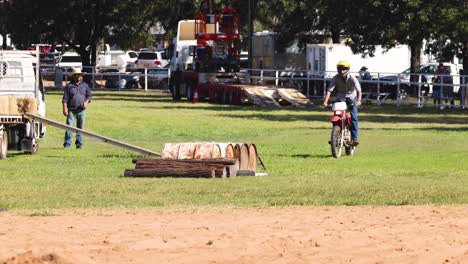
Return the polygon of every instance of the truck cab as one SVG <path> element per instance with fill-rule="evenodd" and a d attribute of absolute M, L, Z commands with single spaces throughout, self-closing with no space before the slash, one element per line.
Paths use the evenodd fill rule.
<path fill-rule="evenodd" d="M 195 20 L 181 20 L 178 24 L 178 29 L 176 38 L 173 39 L 173 50 L 170 62 L 170 71 L 180 71 L 193 69 L 193 57 L 197 42 L 194 35 L 195 27 Z"/>

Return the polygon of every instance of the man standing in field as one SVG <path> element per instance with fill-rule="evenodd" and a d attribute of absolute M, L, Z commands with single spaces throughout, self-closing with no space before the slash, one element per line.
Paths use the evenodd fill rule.
<path fill-rule="evenodd" d="M 361 86 L 357 78 L 349 74 L 350 67 L 350 63 L 344 60 L 338 61 L 337 68 L 338 74 L 335 75 L 331 81 L 329 88 L 327 89 L 323 103 L 324 106 L 327 106 L 331 93 L 336 90 L 336 97 L 335 95 L 337 101 L 345 101 L 349 107 L 349 105 L 353 104 L 351 111 L 351 119 L 352 123 L 350 128 L 352 141 L 354 146 L 357 146 L 359 144 L 358 137 L 358 106 L 360 106 L 362 97 Z"/>
<path fill-rule="evenodd" d="M 63 103 L 63 114 L 67 117 L 66 122 L 67 125 L 74 126 L 76 122 L 77 128 L 83 129 L 86 115 L 86 110 L 88 105 L 91 100 L 91 91 L 89 87 L 83 80 L 83 73 L 79 70 L 74 70 L 70 74 L 71 81 L 65 86 L 64 91 L 62 103 Z M 66 131 L 65 134 L 64 145 L 63 143 L 64 148 L 70 148 L 71 146 L 72 132 Z M 75 144 L 78 149 L 82 148 L 83 142 L 81 134 L 77 133 L 76 138 Z"/>

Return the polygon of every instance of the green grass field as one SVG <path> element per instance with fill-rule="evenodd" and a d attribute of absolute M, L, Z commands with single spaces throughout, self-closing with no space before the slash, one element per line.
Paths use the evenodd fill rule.
<path fill-rule="evenodd" d="M 468 119 L 466 111 L 458 110 L 437 111 L 430 108 L 383 106 L 363 106 L 360 112 L 360 145 L 355 156 L 332 159 L 328 143 L 331 126 L 329 120 L 331 112 L 320 108 L 300 109 L 289 108 L 275 109 L 218 105 L 202 103 L 173 102 L 167 94 L 160 93 L 96 91 L 88 112 L 86 130 L 160 152 L 164 143 L 202 141 L 255 143 L 270 175 L 266 177 L 240 177 L 228 179 L 146 178 L 123 178 L 124 170 L 134 168 L 131 159 L 140 155 L 87 138 L 83 149 L 62 149 L 64 131 L 49 126 L 36 156 L 10 151 L 7 159 L 0 161 L 0 208 L 36 210 L 82 208 L 128 208 L 206 206 L 276 206 L 299 205 L 392 205 L 415 204 L 468 204 Z M 47 117 L 61 122 L 65 121 L 61 109 L 61 91 L 49 91 L 47 99 Z"/>

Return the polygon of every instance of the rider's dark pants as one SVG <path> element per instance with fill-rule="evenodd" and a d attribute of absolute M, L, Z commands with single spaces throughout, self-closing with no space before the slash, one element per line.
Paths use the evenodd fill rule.
<path fill-rule="evenodd" d="M 351 113 L 351 125 L 350 129 L 351 135 L 352 140 L 358 140 L 358 107 L 354 105 L 353 105 L 351 109 L 349 110 Z M 357 97 L 353 98 L 355 99 L 347 99 L 346 101 L 348 105 L 352 102 L 353 103 L 355 104 L 357 101 Z"/>

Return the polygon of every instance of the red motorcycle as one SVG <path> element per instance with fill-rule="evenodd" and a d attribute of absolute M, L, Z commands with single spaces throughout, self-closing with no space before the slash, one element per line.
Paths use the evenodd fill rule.
<path fill-rule="evenodd" d="M 329 143 L 331 147 L 332 156 L 336 158 L 341 157 L 343 148 L 345 148 L 346 155 L 354 155 L 356 148 L 353 144 L 351 137 L 350 127 L 351 125 L 351 114 L 347 110 L 355 105 L 349 105 L 345 102 L 336 102 L 332 104 L 332 110 L 334 113 L 330 120 L 333 125 L 331 135 L 331 139 Z"/>

